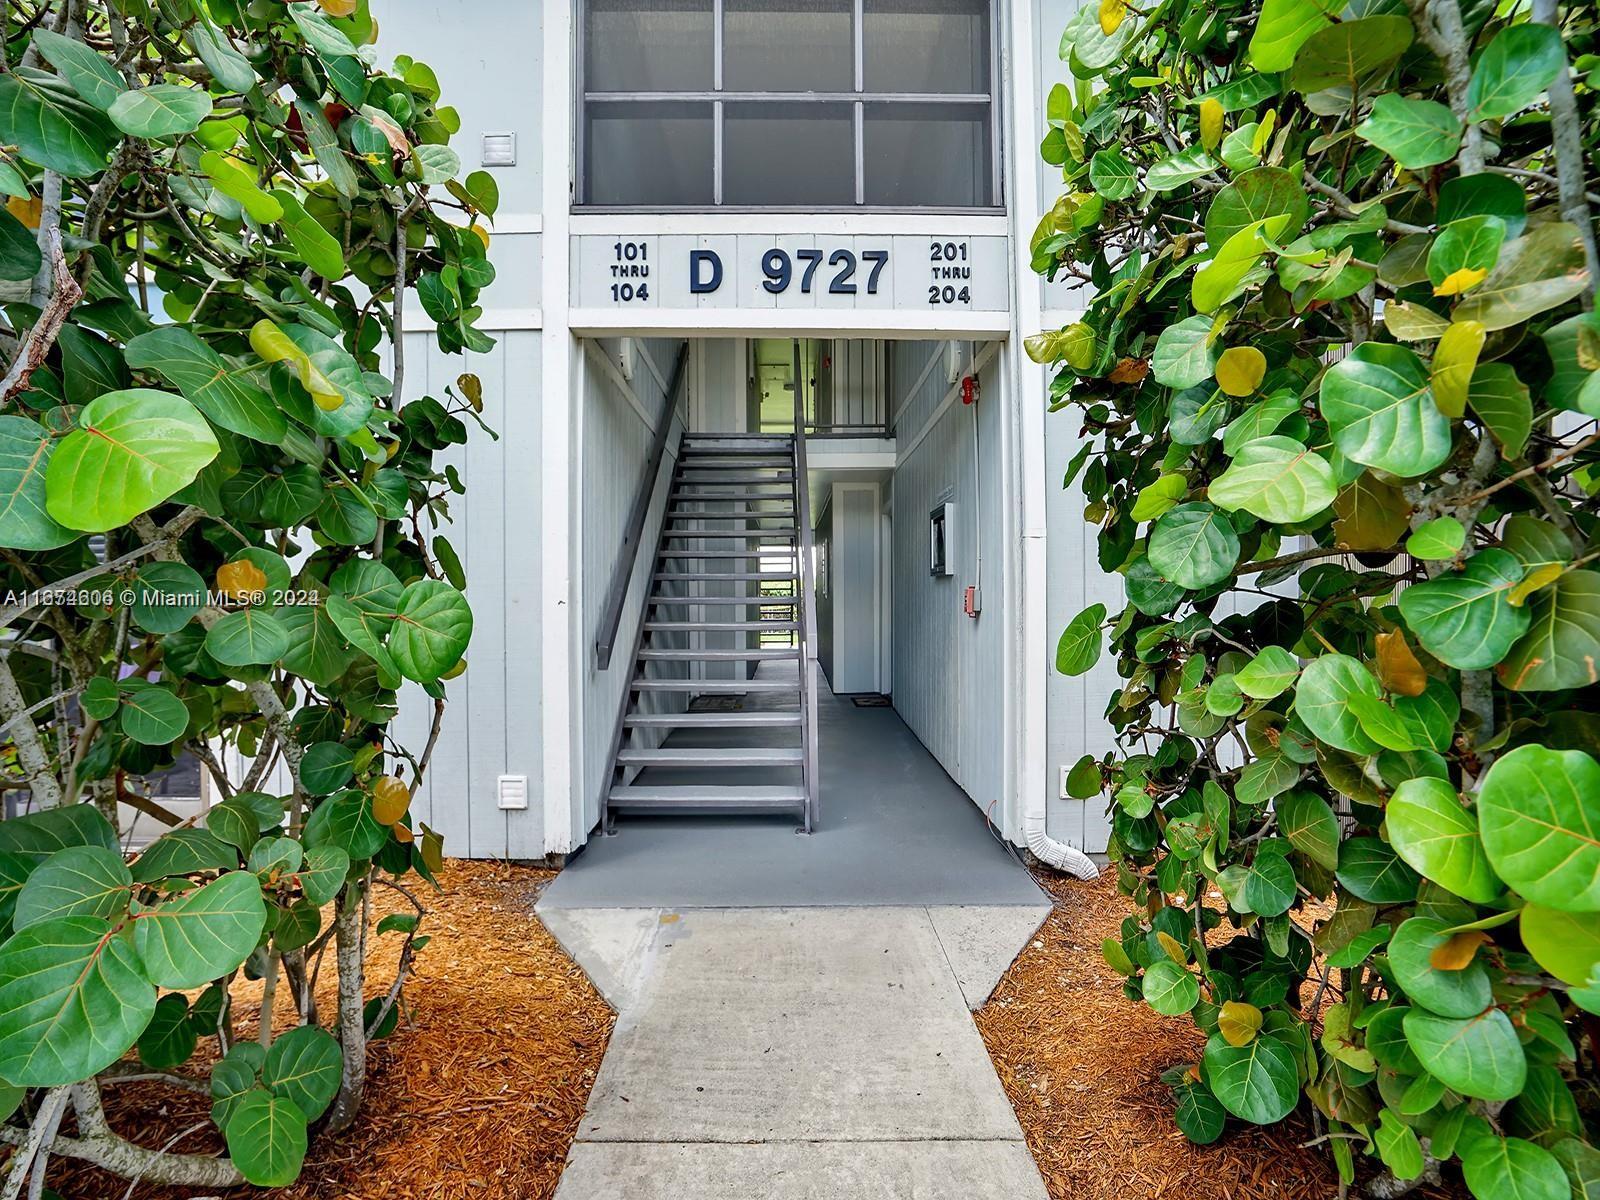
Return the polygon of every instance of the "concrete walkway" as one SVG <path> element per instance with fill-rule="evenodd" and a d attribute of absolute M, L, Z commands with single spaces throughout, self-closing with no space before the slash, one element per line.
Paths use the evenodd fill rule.
<path fill-rule="evenodd" d="M 540 915 L 620 1014 L 557 1194 L 557 1200 L 1045 1200 L 1046 1193 L 971 1016 L 1049 909 L 1040 903 L 1019 906 L 823 907 L 738 909 L 581 909 L 540 906 Z"/>

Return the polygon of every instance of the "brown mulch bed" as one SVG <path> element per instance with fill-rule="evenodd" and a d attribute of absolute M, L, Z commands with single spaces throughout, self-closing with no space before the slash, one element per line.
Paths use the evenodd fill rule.
<path fill-rule="evenodd" d="M 314 1140 L 300 1182 L 278 1192 L 239 1189 L 228 1196 L 270 1195 L 277 1200 L 544 1200 L 553 1194 L 614 1023 L 610 1008 L 533 914 L 533 904 L 555 871 L 487 862 L 450 861 L 440 878 L 443 892 L 415 891 L 429 911 L 421 930 L 435 938 L 419 955 L 406 994 L 410 1010 L 396 1034 L 370 1047 L 367 1100 L 357 1125 L 343 1137 Z M 208 1100 L 142 1081 L 105 1089 L 112 1126 L 147 1145 L 160 1146 L 172 1135 L 207 1118 Z M 68 1200 L 120 1200 L 128 1184 L 103 1172 L 52 1159 L 49 1184 Z M 387 990 L 401 939 L 392 933 L 378 940 L 368 971 L 368 996 Z M 235 992 L 240 1036 L 250 1036 L 259 1016 L 260 987 L 240 984 Z M 220 1153 L 221 1138 L 210 1125 L 178 1142 L 179 1151 Z M 191 1200 L 198 1191 L 139 1185 L 133 1200 Z M 379 888 L 374 897 L 374 921 L 388 911 L 412 911 L 398 896 Z M 332 1011 L 331 960 L 318 989 L 324 1013 Z M 276 1024 L 287 1024 L 290 1004 L 280 988 Z"/>
<path fill-rule="evenodd" d="M 1095 884 L 1086 884 L 1042 871 L 1035 876 L 1056 902 L 1052 914 L 1005 974 L 976 1021 L 1053 1200 L 1157 1200 L 1325 1200 L 1337 1194 L 1337 1176 L 1323 1150 L 1301 1146 L 1313 1133 L 1299 1115 L 1277 1128 L 1255 1128 L 1232 1121 L 1220 1142 L 1206 1147 L 1189 1144 L 1173 1123 L 1171 1093 L 1159 1076 L 1171 1066 L 1197 1062 L 1205 1039 L 1188 1020 L 1168 1019 L 1124 997 L 1121 977 L 1101 959 L 1101 940 L 1117 935 L 1128 906 L 1109 871 Z M 1419 1188 L 1417 1197 L 1442 1194 Z"/>

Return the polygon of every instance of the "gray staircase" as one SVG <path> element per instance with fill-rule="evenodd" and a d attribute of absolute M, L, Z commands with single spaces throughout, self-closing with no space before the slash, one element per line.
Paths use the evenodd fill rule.
<path fill-rule="evenodd" d="M 611 833 L 618 813 L 742 813 L 777 810 L 795 812 L 809 833 L 817 812 L 815 622 L 809 610 L 809 533 L 803 436 L 693 433 L 683 435 L 661 522 L 625 698 L 618 719 L 605 802 L 604 827 Z"/>

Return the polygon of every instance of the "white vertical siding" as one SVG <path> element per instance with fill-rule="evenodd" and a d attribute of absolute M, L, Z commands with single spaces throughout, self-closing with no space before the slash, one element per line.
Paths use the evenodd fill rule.
<path fill-rule="evenodd" d="M 668 339 L 636 342 L 636 362 L 631 385 L 593 360 L 600 355 L 615 361 L 616 343 L 607 339 L 587 349 L 581 410 L 583 426 L 578 502 L 581 531 L 580 610 L 583 634 L 579 676 L 581 681 L 582 759 L 575 785 L 583 788 L 583 826 L 576 831 L 580 841 L 599 820 L 601 798 L 608 781 L 608 758 L 618 712 L 633 666 L 633 641 L 654 562 L 655 539 L 672 472 L 676 437 L 670 435 L 643 532 L 646 558 L 635 565 L 610 667 L 600 672 L 593 652 L 604 614 L 606 595 L 642 470 L 646 464 L 679 343 Z"/>
<path fill-rule="evenodd" d="M 454 464 L 467 487 L 467 495 L 450 497 L 450 521 L 422 531 L 427 538 L 442 533 L 457 551 L 468 579 L 467 596 L 475 617 L 466 673 L 445 684 L 448 699 L 440 740 L 412 812 L 444 835 L 447 853 L 478 858 L 537 858 L 543 855 L 543 808 L 537 786 L 540 775 L 540 647 L 529 615 L 537 609 L 541 547 L 538 508 L 539 460 L 522 448 L 534 443 L 540 339 L 536 331 L 499 332 L 496 348 L 485 354 L 447 355 L 438 350 L 429 333 L 407 335 L 406 399 L 429 394 L 442 399 L 444 387 L 465 371 L 476 373 L 483 383 L 485 421 L 500 435 L 497 441 L 471 426 L 467 446 L 454 446 L 435 457 L 438 470 Z M 418 687 L 404 688 L 396 735 L 410 747 L 421 749 L 432 718 L 432 702 Z M 529 808 L 504 812 L 498 808 L 497 777 L 503 773 L 529 776 Z"/>
<path fill-rule="evenodd" d="M 936 342 L 894 343 L 891 379 L 922 382 L 911 397 L 899 399 L 896 439 L 901 455 L 893 487 L 893 699 L 900 716 L 958 784 L 985 810 L 1001 798 L 1005 736 L 1001 687 L 1006 623 L 1001 566 L 1002 502 L 999 456 L 1001 408 L 992 369 L 980 374 L 991 398 L 972 409 L 957 402 L 939 411 L 951 387 L 939 366 L 923 375 L 930 355 L 943 356 L 947 345 Z M 951 545 L 956 569 L 952 577 L 929 575 L 928 519 L 931 509 L 946 499 L 956 507 Z M 983 615 L 974 620 L 963 613 L 963 589 L 977 581 L 981 549 Z"/>

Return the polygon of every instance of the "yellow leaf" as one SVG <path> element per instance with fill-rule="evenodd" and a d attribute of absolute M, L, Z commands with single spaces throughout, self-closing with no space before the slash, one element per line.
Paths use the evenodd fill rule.
<path fill-rule="evenodd" d="M 1223 1004 L 1218 1017 L 1218 1030 L 1229 1044 L 1235 1047 L 1244 1047 L 1253 1042 L 1262 1025 L 1263 1015 L 1260 1009 L 1253 1005 L 1238 1001 L 1229 1000 Z"/>
<path fill-rule="evenodd" d="M 239 560 L 223 564 L 218 568 L 216 579 L 218 590 L 236 599 L 243 600 L 265 591 L 268 582 L 265 573 L 250 560 Z"/>
<path fill-rule="evenodd" d="M 1486 338 L 1486 328 L 1476 320 L 1461 320 L 1450 325 L 1440 337 L 1432 362 L 1431 386 L 1436 407 L 1446 416 L 1458 418 L 1464 414 L 1470 381 Z"/>
<path fill-rule="evenodd" d="M 1103 33 L 1108 36 L 1112 35 L 1119 28 L 1126 16 L 1127 7 L 1126 0 L 1101 0 L 1099 11 L 1099 24 Z"/>
<path fill-rule="evenodd" d="M 1386 689 L 1395 694 L 1414 697 L 1422 695 L 1427 686 L 1427 675 L 1406 640 L 1403 632 L 1398 629 L 1390 632 L 1380 632 L 1376 639 L 1376 656 L 1379 680 Z"/>
<path fill-rule="evenodd" d="M 1266 371 L 1266 358 L 1260 350 L 1251 346 L 1241 346 L 1227 349 L 1221 354 L 1215 372 L 1217 382 L 1222 391 L 1231 397 L 1243 397 L 1253 394 L 1261 383 Z"/>
<path fill-rule="evenodd" d="M 1186 964 L 1188 956 L 1185 947 L 1169 934 L 1157 930 L 1157 940 L 1170 958 L 1175 962 L 1181 965 Z"/>
<path fill-rule="evenodd" d="M 358 8 L 357 0 L 317 0 L 320 7 L 328 16 L 335 18 L 345 18 L 354 15 Z"/>
<path fill-rule="evenodd" d="M 335 411 L 343 405 L 343 396 L 327 377 L 312 363 L 308 355 L 303 351 L 272 321 L 263 318 L 251 328 L 249 339 L 252 349 L 263 359 L 269 362 L 287 362 L 294 368 L 301 384 L 310 394 L 317 407 L 324 411 Z"/>
<path fill-rule="evenodd" d="M 372 813 L 375 820 L 381 825 L 393 825 L 401 820 L 409 806 L 411 795 L 409 787 L 398 777 L 390 775 L 382 775 L 374 782 L 372 794 Z"/>
<path fill-rule="evenodd" d="M 479 224 L 474 223 L 469 226 L 470 231 L 476 235 L 486 249 L 490 246 L 490 235 L 487 229 Z"/>
<path fill-rule="evenodd" d="M 7 210 L 28 228 L 38 229 L 42 216 L 42 199 L 37 197 L 9 197 L 6 204 Z"/>
<path fill-rule="evenodd" d="M 1275 127 L 1277 119 L 1277 114 L 1275 109 L 1268 111 L 1260 120 L 1257 130 L 1252 139 L 1251 149 L 1253 154 L 1260 156 L 1267 144 Z"/>
<path fill-rule="evenodd" d="M 1460 295 L 1481 283 L 1487 276 L 1487 268 L 1467 268 L 1463 267 L 1451 273 L 1433 289 L 1434 295 L 1441 296 Z"/>
<path fill-rule="evenodd" d="M 1489 935 L 1481 930 L 1466 930 L 1455 934 L 1432 951 L 1429 965 L 1440 971 L 1456 971 L 1463 970 L 1470 965 L 1479 947 L 1491 941 Z"/>
<path fill-rule="evenodd" d="M 1564 564 L 1556 563 L 1549 563 L 1534 568 L 1528 572 L 1520 583 L 1510 590 L 1507 597 L 1509 603 L 1514 607 L 1521 607 L 1530 595 L 1560 578 L 1565 570 Z"/>
<path fill-rule="evenodd" d="M 476 374 L 468 373 L 462 373 L 456 380 L 457 387 L 476 412 L 482 412 L 482 388 L 481 379 Z"/>
<path fill-rule="evenodd" d="M 1199 113 L 1201 140 L 1203 148 L 1209 152 L 1214 150 L 1219 145 L 1223 135 L 1224 119 L 1224 111 L 1222 105 L 1214 98 L 1209 97 L 1201 101 Z"/>

